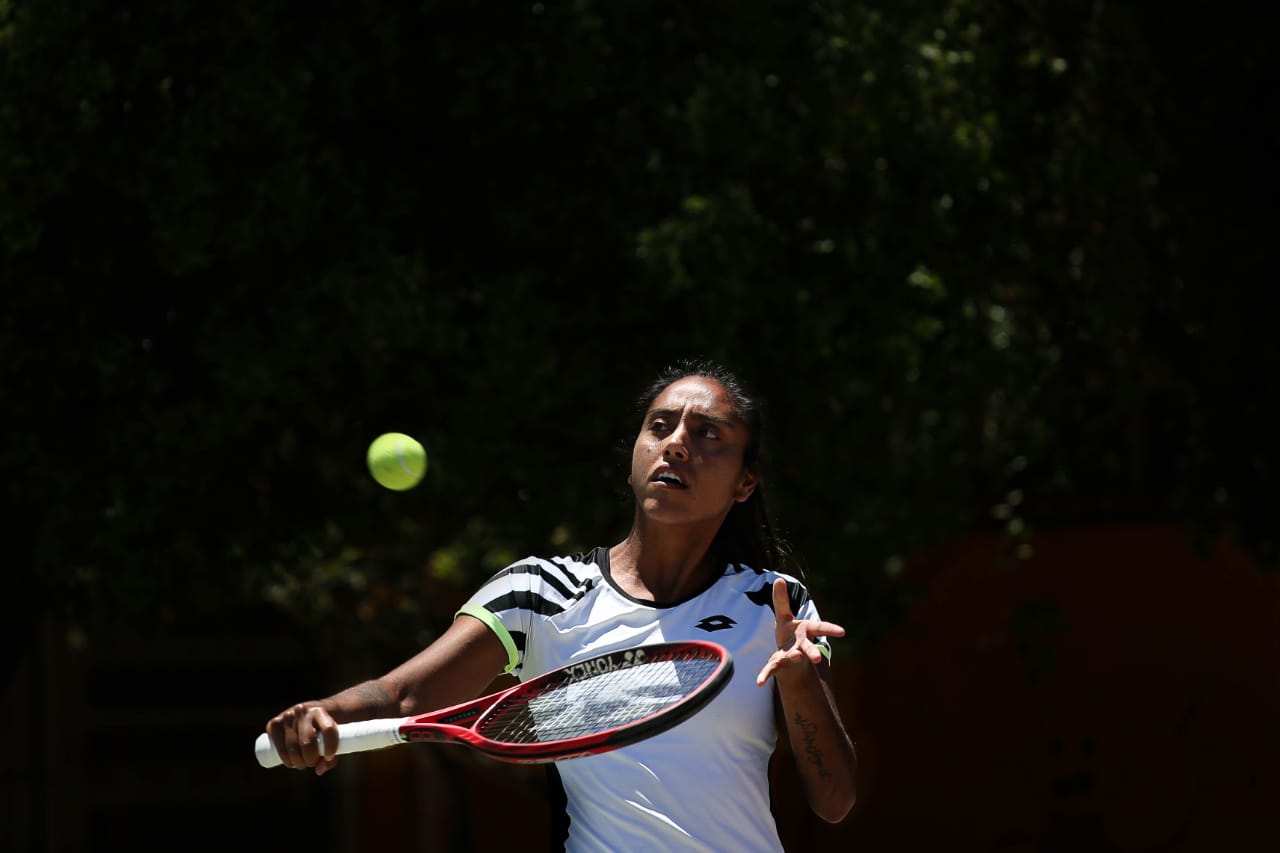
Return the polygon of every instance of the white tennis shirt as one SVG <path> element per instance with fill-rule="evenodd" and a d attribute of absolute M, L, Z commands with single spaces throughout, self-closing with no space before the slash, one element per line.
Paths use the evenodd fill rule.
<path fill-rule="evenodd" d="M 796 577 L 730 564 L 708 589 L 684 601 L 660 605 L 631 598 L 614 585 L 608 571 L 608 548 L 598 548 L 586 554 L 549 558 L 529 557 L 504 568 L 482 586 L 458 612 L 486 621 L 508 648 L 510 673 L 523 680 L 581 659 L 639 644 L 683 640 L 709 640 L 727 647 L 734 659 L 734 677 L 708 707 L 669 731 L 609 753 L 559 762 L 556 767 L 565 790 L 569 823 L 566 851 L 708 851 L 782 851 L 770 806 L 768 764 L 777 742 L 772 682 L 757 687 L 755 677 L 776 648 L 771 587 L 775 577 L 787 580 L 793 609 L 798 619 L 820 618 L 802 583 Z"/>

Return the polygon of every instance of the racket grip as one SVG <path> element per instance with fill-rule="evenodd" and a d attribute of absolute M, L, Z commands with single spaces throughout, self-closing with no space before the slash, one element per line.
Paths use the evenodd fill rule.
<path fill-rule="evenodd" d="M 340 724 L 338 726 L 339 741 L 336 755 L 379 749 L 405 742 L 398 731 L 404 722 L 404 718 L 388 718 Z M 260 765 L 265 768 L 281 766 L 282 762 L 268 735 L 264 733 L 259 735 L 255 743 L 255 754 Z"/>

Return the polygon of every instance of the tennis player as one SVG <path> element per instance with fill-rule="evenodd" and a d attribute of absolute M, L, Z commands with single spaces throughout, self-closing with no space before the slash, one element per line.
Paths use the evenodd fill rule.
<path fill-rule="evenodd" d="M 417 714 L 477 697 L 501 671 L 525 679 L 568 663 L 571 655 L 662 641 L 707 639 L 728 647 L 736 662 L 734 679 L 710 705 L 672 730 L 616 751 L 557 763 L 552 771 L 565 819 L 555 821 L 559 841 L 567 851 L 677 850 L 716 851 L 782 851 L 770 808 L 769 765 L 780 736 L 788 740 L 808 802 L 817 816 L 831 823 L 844 819 L 855 801 L 856 756 L 830 688 L 829 638 L 845 634 L 841 626 L 822 620 L 799 577 L 786 571 L 785 550 L 769 522 L 760 474 L 761 407 L 732 374 L 716 363 L 686 362 L 667 369 L 641 397 L 641 427 L 634 441 L 629 482 L 635 496 L 634 522 L 625 540 L 581 554 L 521 559 L 497 573 L 462 605 L 452 624 L 435 642 L 390 672 L 321 700 L 299 703 L 274 716 L 265 727 L 286 766 L 324 773 L 336 765 L 336 723 Z"/>

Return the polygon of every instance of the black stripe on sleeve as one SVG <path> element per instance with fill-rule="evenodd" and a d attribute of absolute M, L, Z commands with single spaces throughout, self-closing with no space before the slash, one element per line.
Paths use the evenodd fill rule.
<path fill-rule="evenodd" d="M 510 566 L 506 571 L 511 574 L 527 574 L 535 576 L 558 593 L 565 599 L 573 598 L 574 592 L 554 574 L 545 570 L 545 566 L 539 563 L 521 563 Z"/>
<path fill-rule="evenodd" d="M 544 597 L 528 591 L 517 591 L 509 592 L 482 604 L 485 608 L 494 613 L 515 609 L 524 609 L 545 616 L 552 616 L 563 612 L 565 607 Z"/>
<path fill-rule="evenodd" d="M 787 582 L 789 600 L 793 614 L 798 614 L 801 608 L 811 599 L 804 584 L 794 581 Z M 767 606 L 772 610 L 773 606 L 772 595 L 772 583 L 765 583 L 760 588 L 745 593 L 749 600 L 760 606 Z"/>
<path fill-rule="evenodd" d="M 805 586 L 798 582 L 789 581 L 787 585 L 788 589 L 789 598 L 793 613 L 799 613 L 800 609 L 809 601 L 809 595 Z"/>

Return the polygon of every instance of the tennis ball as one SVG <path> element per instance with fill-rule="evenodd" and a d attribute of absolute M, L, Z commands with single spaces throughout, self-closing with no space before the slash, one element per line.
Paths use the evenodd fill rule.
<path fill-rule="evenodd" d="M 386 488 L 399 491 L 410 489 L 420 482 L 427 470 L 427 457 L 424 447 L 412 437 L 402 433 L 386 433 L 378 437 L 370 444 L 367 454 L 368 467 L 375 480 Z"/>

